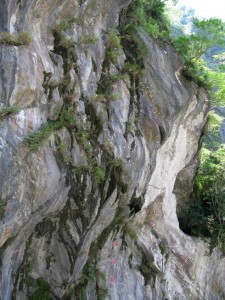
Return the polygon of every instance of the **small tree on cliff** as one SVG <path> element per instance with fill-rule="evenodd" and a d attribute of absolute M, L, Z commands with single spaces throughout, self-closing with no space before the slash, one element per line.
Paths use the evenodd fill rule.
<path fill-rule="evenodd" d="M 221 20 L 217 18 L 213 18 L 206 20 L 200 20 L 194 17 L 193 23 L 195 30 L 191 35 L 182 36 L 178 38 L 173 42 L 178 52 L 182 54 L 184 58 L 187 66 L 192 65 L 197 63 L 203 54 L 205 54 L 209 49 L 214 46 L 225 46 L 225 23 Z"/>
<path fill-rule="evenodd" d="M 198 85 L 203 86 L 207 89 L 211 96 L 213 105 L 216 106 L 220 105 L 221 106 L 225 104 L 225 86 L 224 82 L 225 74 L 222 70 L 216 71 L 211 69 L 207 67 L 206 62 L 202 58 L 203 55 L 206 54 L 209 49 L 215 46 L 225 46 L 225 23 L 221 20 L 217 18 L 213 18 L 206 20 L 200 20 L 194 17 L 193 21 L 193 25 L 194 29 L 192 34 L 182 36 L 178 38 L 174 41 L 174 45 L 177 51 L 184 57 L 185 63 L 185 67 L 184 71 L 185 75 L 195 81 Z"/>

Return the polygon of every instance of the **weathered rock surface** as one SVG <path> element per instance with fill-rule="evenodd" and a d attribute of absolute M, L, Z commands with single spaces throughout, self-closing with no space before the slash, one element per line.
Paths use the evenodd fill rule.
<path fill-rule="evenodd" d="M 110 30 L 120 28 L 121 17 L 132 1 L 118 0 L 40 0 L 0 1 L 0 21 L 1 31 L 18 32 L 28 32 L 32 39 L 31 44 L 22 46 L 0 45 L 0 107 L 16 106 L 20 108 L 20 112 L 6 115 L 0 122 L 0 215 L 1 299 L 105 299 L 207 299 L 225 299 L 225 260 L 217 250 L 209 255 L 207 242 L 186 235 L 180 231 L 176 211 L 176 202 L 186 201 L 191 191 L 193 178 L 196 168 L 200 137 L 206 120 L 209 102 L 206 92 L 182 76 L 183 62 L 170 45 L 159 45 L 140 30 L 139 34 L 147 49 L 143 62 L 145 67 L 142 75 L 138 77 L 126 71 L 124 64 L 129 58 L 126 46 L 118 50 L 118 58 L 111 61 L 107 54 L 107 37 Z M 42 123 L 52 127 L 36 151 L 29 150 L 23 141 L 33 132 L 43 131 Z M 33 143 L 40 142 L 40 135 L 34 139 Z"/>

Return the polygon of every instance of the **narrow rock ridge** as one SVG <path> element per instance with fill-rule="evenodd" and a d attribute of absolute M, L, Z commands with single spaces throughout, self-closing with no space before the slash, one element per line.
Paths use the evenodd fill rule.
<path fill-rule="evenodd" d="M 209 254 L 207 241 L 185 235 L 180 229 L 176 213 L 176 202 L 182 203 L 189 196 L 198 162 L 198 154 L 201 136 L 209 108 L 209 100 L 206 91 L 182 76 L 183 62 L 171 45 L 157 43 L 139 29 L 138 38 L 146 50 L 140 62 L 137 51 L 125 40 L 118 46 L 119 37 L 126 25 L 131 0 L 20 0 L 9 0 L 0 2 L 0 32 L 9 31 L 8 43 L 0 44 L 0 209 L 1 300 L 18 299 L 160 299 L 196 299 L 225 299 L 225 288 L 223 280 L 225 276 L 224 259 L 218 251 Z M 133 61 L 140 63 L 140 69 L 136 73 L 126 66 Z M 10 107 L 8 114 L 1 113 L 4 107 Z"/>

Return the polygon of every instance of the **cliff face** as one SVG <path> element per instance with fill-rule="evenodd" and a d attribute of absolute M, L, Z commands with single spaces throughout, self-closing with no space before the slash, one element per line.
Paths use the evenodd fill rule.
<path fill-rule="evenodd" d="M 125 24 L 125 16 L 131 0 L 21 0 L 1 0 L 0 5 L 0 19 L 1 31 L 9 31 L 8 41 L 0 44 L 0 117 L 0 193 L 1 299 L 206 299 L 225 299 L 225 289 L 223 281 L 225 275 L 224 260 L 217 251 L 208 255 L 208 245 L 199 239 L 188 236 L 180 231 L 176 213 L 176 202 L 180 208 L 191 192 L 192 182 L 196 169 L 199 144 L 209 105 L 206 92 L 182 76 L 183 62 L 170 45 L 159 45 L 140 30 L 139 38 L 146 50 L 142 58 L 143 70 L 136 72 L 126 63 L 139 54 L 126 43 L 119 47 L 117 37 Z M 3 107 L 12 107 L 7 113 L 3 113 Z"/>

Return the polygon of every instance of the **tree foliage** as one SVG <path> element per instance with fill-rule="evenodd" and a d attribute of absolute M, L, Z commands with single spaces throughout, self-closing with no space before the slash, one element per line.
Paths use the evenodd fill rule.
<path fill-rule="evenodd" d="M 174 40 L 174 45 L 176 49 L 184 58 L 185 64 L 185 68 L 184 72 L 187 77 L 193 79 L 197 84 L 205 87 L 209 92 L 214 106 L 223 105 L 225 104 L 225 70 L 224 66 L 216 67 L 218 68 L 213 70 L 208 67 L 207 63 L 204 59 L 204 55 L 206 55 L 212 47 L 225 46 L 225 23 L 221 20 L 217 18 L 213 18 L 206 20 L 200 20 L 194 17 L 193 22 L 193 32 L 189 35 L 183 35 L 179 37 Z M 223 60 L 223 54 L 214 57 L 218 60 L 218 66 L 221 59 Z"/>
<path fill-rule="evenodd" d="M 216 45 L 225 45 L 225 23 L 221 20 L 217 18 L 213 18 L 206 20 L 200 20 L 194 17 L 193 21 L 195 32 L 189 35 L 181 36 L 174 41 L 174 44 L 178 52 L 182 53 L 185 60 L 186 64 L 191 65 L 195 64 L 201 57 L 205 53 L 212 47 Z"/>
<path fill-rule="evenodd" d="M 180 227 L 185 232 L 192 235 L 205 237 L 211 237 L 211 249 L 216 246 L 220 248 L 225 254 L 225 146 L 220 143 L 219 132 L 223 118 L 219 116 L 213 111 L 211 111 L 209 116 L 208 127 L 208 134 L 203 139 L 203 146 L 201 151 L 200 164 L 194 183 L 194 191 L 192 195 L 190 204 L 180 217 Z"/>
<path fill-rule="evenodd" d="M 194 201 L 203 208 L 204 214 L 201 216 L 205 222 L 203 227 L 208 232 L 212 239 L 212 244 L 219 247 L 221 250 L 225 251 L 225 148 L 222 146 L 215 151 L 211 151 L 203 147 L 201 158 L 201 163 L 195 182 L 195 187 Z"/>
<path fill-rule="evenodd" d="M 220 71 L 214 71 L 209 69 L 205 72 L 207 72 L 207 75 L 209 83 L 211 87 L 211 89 L 209 89 L 209 91 L 211 98 L 212 103 L 214 107 L 223 106 L 225 105 L 225 73 Z"/>
<path fill-rule="evenodd" d="M 140 27 L 144 29 L 152 38 L 156 39 L 160 38 L 167 39 L 169 38 L 169 33 L 168 29 L 166 25 L 166 19 L 164 14 L 165 12 L 166 5 L 166 1 L 160 0 L 135 0 L 132 5 L 132 8 L 130 16 L 130 20 L 132 20 L 132 26 Z"/>

